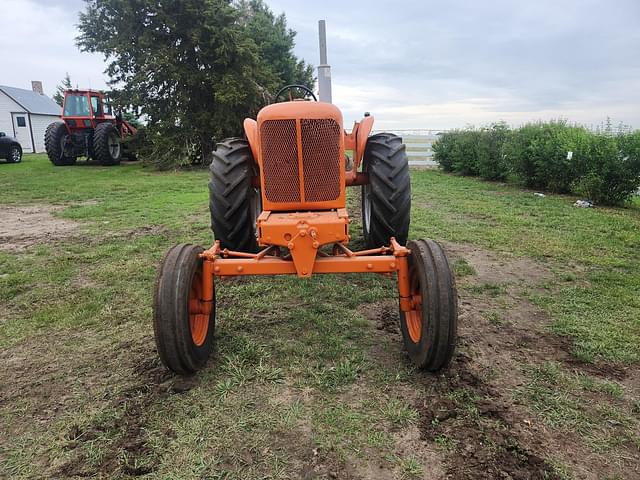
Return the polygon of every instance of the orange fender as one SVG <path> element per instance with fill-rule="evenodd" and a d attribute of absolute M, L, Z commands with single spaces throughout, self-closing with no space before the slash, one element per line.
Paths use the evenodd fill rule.
<path fill-rule="evenodd" d="M 359 124 L 356 133 L 354 157 L 354 170 L 358 167 L 362 161 L 364 155 L 366 143 L 369 136 L 371 132 L 374 122 L 374 116 L 369 116 L 363 118 Z"/>
<path fill-rule="evenodd" d="M 359 122 L 355 122 L 351 133 L 344 133 L 345 143 L 345 149 L 353 150 L 353 165 L 351 170 L 347 172 L 346 177 L 347 185 L 360 185 L 368 183 L 366 175 L 357 172 L 363 158 L 367 140 L 373 126 L 374 121 L 374 117 L 370 116 L 364 118 Z"/>
<path fill-rule="evenodd" d="M 259 148 L 257 123 L 254 119 L 246 118 L 243 123 L 244 131 L 249 143 L 250 148 L 255 162 L 257 163 L 258 161 Z"/>

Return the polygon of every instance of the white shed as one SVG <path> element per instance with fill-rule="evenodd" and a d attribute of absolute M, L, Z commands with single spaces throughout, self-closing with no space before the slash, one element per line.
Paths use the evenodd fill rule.
<path fill-rule="evenodd" d="M 45 151 L 44 140 L 44 134 L 48 125 L 58 120 L 61 114 L 61 107 L 47 96 L 34 91 L 0 85 L 0 131 L 16 138 L 21 145 L 24 153 L 40 153 Z"/>

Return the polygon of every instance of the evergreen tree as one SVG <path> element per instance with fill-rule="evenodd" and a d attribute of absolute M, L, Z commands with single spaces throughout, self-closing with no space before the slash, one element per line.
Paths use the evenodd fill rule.
<path fill-rule="evenodd" d="M 292 54 L 294 32 L 287 29 L 284 15 L 276 17 L 261 1 L 233 3 L 228 0 L 171 0 L 160 2 L 153 0 L 88 0 L 85 11 L 80 14 L 78 44 L 82 51 L 104 53 L 114 101 L 122 107 L 130 106 L 146 119 L 151 148 L 148 155 L 162 168 L 196 159 L 208 162 L 216 141 L 228 136 L 241 135 L 244 117 L 253 114 L 271 98 L 277 88 L 289 82 L 313 83 L 313 69 Z"/>
<path fill-rule="evenodd" d="M 72 88 L 71 80 L 68 72 L 66 72 L 65 76 L 61 83 L 56 87 L 56 91 L 53 96 L 53 99 L 58 105 L 63 106 L 64 100 L 64 91 Z"/>

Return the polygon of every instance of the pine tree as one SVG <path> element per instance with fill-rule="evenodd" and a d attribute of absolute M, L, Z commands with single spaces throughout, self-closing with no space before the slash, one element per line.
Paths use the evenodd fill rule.
<path fill-rule="evenodd" d="M 208 163 L 215 142 L 229 136 L 242 135 L 242 119 L 257 112 L 281 85 L 291 82 L 313 84 L 313 69 L 292 54 L 294 32 L 287 29 L 284 15 L 277 17 L 260 1 L 238 3 L 227 0 L 190 0 L 159 2 L 152 0 L 88 0 L 86 10 L 80 14 L 78 45 L 83 51 L 103 53 L 108 64 L 106 72 L 110 79 L 114 101 L 122 108 L 132 107 L 145 118 L 152 145 L 150 156 L 161 166 L 169 167 L 195 159 Z"/>
<path fill-rule="evenodd" d="M 65 76 L 61 83 L 56 87 L 56 91 L 53 96 L 53 99 L 58 105 L 63 106 L 64 98 L 64 91 L 72 88 L 71 80 L 68 72 L 66 72 Z"/>

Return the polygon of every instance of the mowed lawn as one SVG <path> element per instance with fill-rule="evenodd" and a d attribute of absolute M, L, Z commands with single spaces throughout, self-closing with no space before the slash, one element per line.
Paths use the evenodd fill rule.
<path fill-rule="evenodd" d="M 549 195 L 543 198 L 513 186 L 447 175 L 433 170 L 412 170 L 412 220 L 410 238 L 432 238 L 445 244 L 456 272 L 460 299 L 460 341 L 455 361 L 449 371 L 435 376 L 415 371 L 402 351 L 394 280 L 373 275 L 316 276 L 303 282 L 295 278 L 237 278 L 217 284 L 217 343 L 215 356 L 201 373 L 185 379 L 168 374 L 156 356 L 151 323 L 151 299 L 157 264 L 168 247 L 181 242 L 211 245 L 206 169 L 159 173 L 131 163 L 109 168 L 94 166 L 52 167 L 44 155 L 25 155 L 22 165 L 0 164 L 0 282 L 0 478 L 355 478 L 640 478 L 640 201 L 625 208 L 574 208 L 572 197 Z M 361 246 L 358 190 L 350 190 L 353 246 Z"/>

